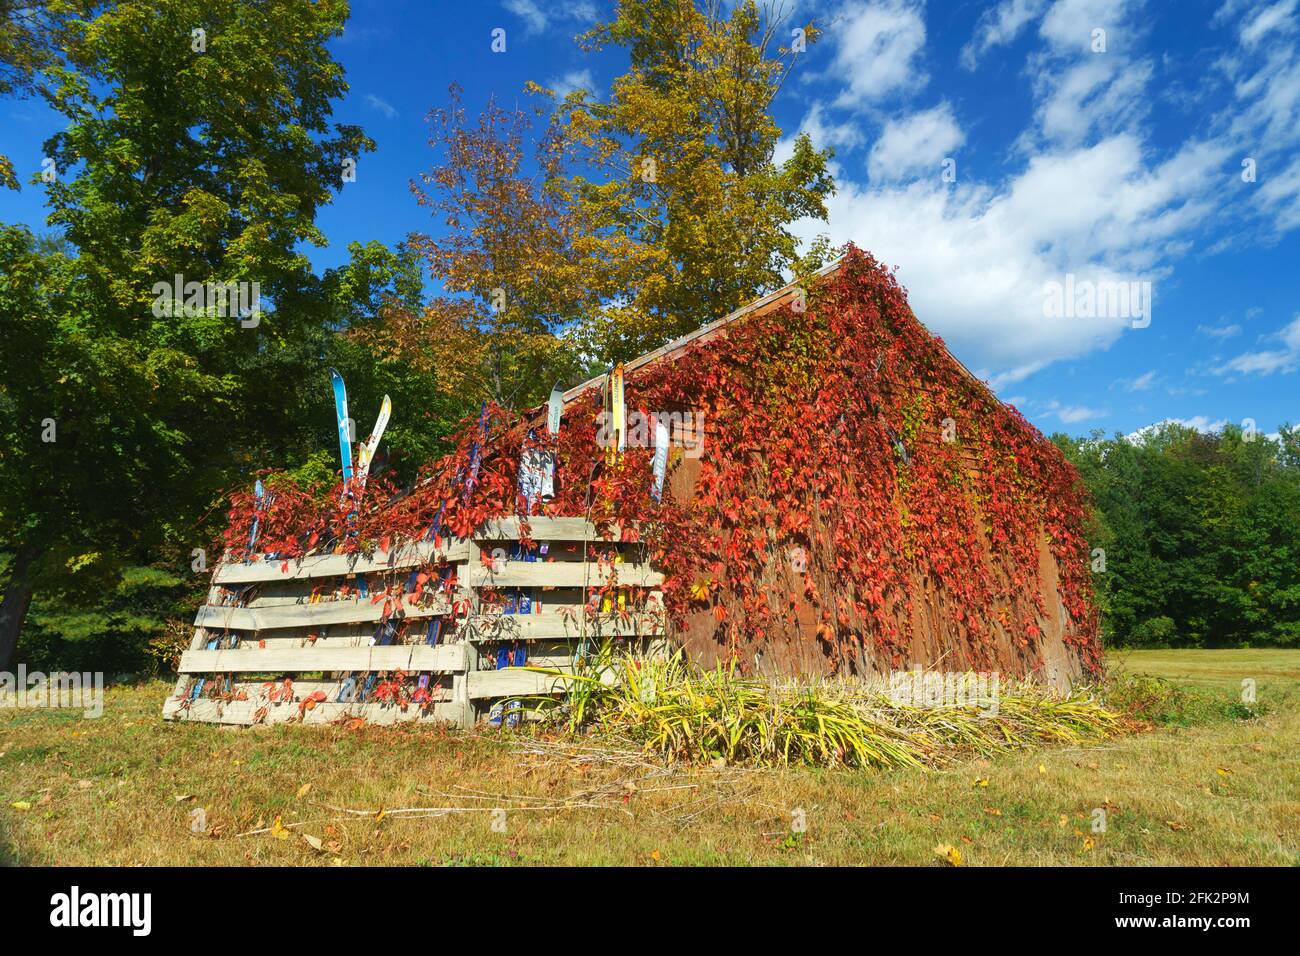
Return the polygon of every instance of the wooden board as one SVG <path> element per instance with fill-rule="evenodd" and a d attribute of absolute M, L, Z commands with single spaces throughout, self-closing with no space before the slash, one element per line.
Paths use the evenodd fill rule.
<path fill-rule="evenodd" d="M 527 519 L 533 540 L 538 542 L 557 541 L 581 541 L 586 540 L 612 544 L 619 542 L 621 530 L 618 525 L 611 526 L 610 533 L 614 536 L 608 539 L 601 536 L 595 524 L 582 518 L 533 516 Z M 473 536 L 477 541 L 507 540 L 517 540 L 520 536 L 521 519 L 516 516 L 487 521 Z"/>
<path fill-rule="evenodd" d="M 583 635 L 578 619 L 551 612 L 539 614 L 526 614 L 491 616 L 475 616 L 461 623 L 467 640 L 480 641 L 567 639 L 575 640 Z M 588 639 L 613 636 L 657 636 L 662 633 L 662 624 L 657 625 L 649 619 L 638 619 L 634 616 L 629 622 L 622 622 L 615 619 L 603 619 L 598 622 L 587 622 L 586 633 Z"/>
<path fill-rule="evenodd" d="M 408 722 L 459 722 L 463 709 L 459 703 L 434 703 L 426 711 L 412 705 L 404 711 L 395 705 L 376 703 L 341 704 L 329 702 L 317 704 L 312 710 L 301 712 L 297 703 L 265 704 L 255 699 L 226 702 L 203 699 L 192 702 L 187 708 L 173 696 L 164 704 L 164 719 L 240 725 L 252 725 L 256 711 L 264 705 L 268 709 L 259 723 L 272 724 L 294 721 L 309 725 L 327 724 L 342 718 L 359 717 L 373 724 L 384 725 Z"/>
<path fill-rule="evenodd" d="M 423 644 L 412 645 L 339 648 L 274 648 L 260 649 L 255 646 L 216 650 L 190 650 L 183 653 L 179 670 L 182 674 L 244 672 L 275 673 L 403 670 L 409 672 L 437 671 L 441 672 L 462 671 L 466 668 L 467 650 L 464 644 L 431 647 Z"/>
<path fill-rule="evenodd" d="M 468 673 L 468 694 L 471 699 L 476 699 L 560 693 L 565 692 L 569 682 L 551 675 L 543 674 L 523 668 L 507 668 L 502 670 L 478 671 Z"/>
<path fill-rule="evenodd" d="M 635 563 L 623 563 L 611 565 L 585 564 L 574 562 L 536 562 L 508 561 L 500 564 L 497 569 L 490 569 L 480 564 L 469 569 L 461 580 L 468 587 L 553 586 L 558 587 L 602 587 L 610 574 L 617 574 L 618 585 L 656 587 L 663 583 L 663 575 L 647 564 Z"/>
<path fill-rule="evenodd" d="M 286 569 L 281 570 L 286 562 L 280 559 L 262 560 L 249 563 L 221 563 L 213 573 L 213 583 L 224 585 L 266 581 L 284 581 L 372 572 L 419 566 L 440 559 L 455 562 L 464 560 L 466 552 L 465 542 L 451 540 L 436 550 L 432 542 L 422 542 L 385 551 L 376 552 L 371 559 L 359 554 L 345 555 L 320 555 L 288 560 Z"/>
<path fill-rule="evenodd" d="M 315 627 L 333 624 L 377 622 L 383 617 L 384 601 L 372 603 L 368 600 L 348 600 L 257 608 L 215 607 L 207 604 L 200 608 L 195 620 L 197 626 L 220 630 L 229 629 L 256 631 L 278 628 L 297 627 Z M 402 603 L 400 612 L 393 615 L 394 620 L 400 617 L 411 619 L 445 615 L 450 613 L 450 606 L 442 603 L 425 607 L 412 606 Z"/>

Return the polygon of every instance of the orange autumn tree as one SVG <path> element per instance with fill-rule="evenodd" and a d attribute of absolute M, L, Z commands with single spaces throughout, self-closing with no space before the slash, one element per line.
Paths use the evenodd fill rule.
<path fill-rule="evenodd" d="M 560 172 L 561 151 L 545 110 L 504 109 L 493 99 L 476 119 L 470 119 L 461 104 L 461 90 L 453 85 L 447 106 L 429 113 L 429 144 L 437 156 L 434 166 L 410 185 L 414 195 L 446 230 L 440 235 L 414 234 L 409 241 L 443 291 L 418 311 L 392 303 L 379 323 L 355 333 L 382 359 L 403 361 L 416 370 L 435 373 L 442 389 L 474 400 L 489 399 L 503 405 L 528 404 L 546 393 L 557 379 L 580 377 L 583 371 L 558 333 L 611 293 L 585 259 L 582 239 L 585 229 L 574 210 L 545 184 Z M 528 145 L 537 121 L 543 129 Z"/>

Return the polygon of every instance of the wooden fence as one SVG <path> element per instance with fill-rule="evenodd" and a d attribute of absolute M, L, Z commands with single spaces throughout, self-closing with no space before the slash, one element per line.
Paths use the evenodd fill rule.
<path fill-rule="evenodd" d="M 609 638 L 644 652 L 665 646 L 659 572 L 645 563 L 643 545 L 603 540 L 584 518 L 528 518 L 532 549 L 522 548 L 518 518 L 489 522 L 468 540 L 405 543 L 372 555 L 317 555 L 289 561 L 268 558 L 246 563 L 222 562 L 214 571 L 207 603 L 199 609 L 192 646 L 182 655 L 176 689 L 164 704 L 164 718 L 234 724 L 286 722 L 321 723 L 359 719 L 369 722 L 440 721 L 471 727 L 501 699 L 560 694 L 566 681 L 528 668 L 572 670 L 577 655 Z"/>

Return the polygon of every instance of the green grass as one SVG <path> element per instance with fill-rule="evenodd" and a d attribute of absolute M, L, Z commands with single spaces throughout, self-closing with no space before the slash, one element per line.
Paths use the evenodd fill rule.
<path fill-rule="evenodd" d="M 0 862 L 60 864 L 284 865 L 757 864 L 937 864 L 935 847 L 955 846 L 966 865 L 1295 865 L 1300 863 L 1300 775 L 1293 753 L 1300 734 L 1300 651 L 1157 651 L 1120 654 L 1117 666 L 1172 681 L 1182 719 L 1095 744 L 1046 747 L 959 761 L 940 770 L 753 769 L 674 764 L 584 741 L 506 733 L 457 734 L 422 728 L 267 727 L 246 729 L 163 723 L 158 714 L 169 685 L 110 688 L 103 718 L 89 722 L 70 712 L 0 710 Z M 1242 677 L 1256 679 L 1261 717 L 1233 719 Z M 189 814 L 202 806 L 216 835 L 191 835 Z M 404 808 L 454 809 L 442 816 L 409 816 Z M 1107 832 L 1091 833 L 1093 813 L 1106 810 Z M 278 815 L 287 833 L 236 834 L 272 828 Z M 317 851 L 301 834 L 321 840 Z"/>

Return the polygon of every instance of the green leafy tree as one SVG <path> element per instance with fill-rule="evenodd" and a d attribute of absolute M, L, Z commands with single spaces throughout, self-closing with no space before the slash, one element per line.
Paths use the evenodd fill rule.
<path fill-rule="evenodd" d="M 1098 432 L 1088 439 L 1053 438 L 1079 468 L 1096 506 L 1093 545 L 1105 549 L 1106 570 L 1095 575 L 1102 598 L 1107 640 L 1115 644 L 1141 646 L 1300 646 L 1300 467 L 1294 430 L 1284 427 L 1276 440 L 1231 427 L 1208 435 L 1170 423 L 1135 441 L 1120 436 L 1107 440 Z"/>
<path fill-rule="evenodd" d="M 43 95 L 68 123 L 46 146 L 59 175 L 48 187 L 49 223 L 62 229 L 68 249 L 42 256 L 27 229 L 0 229 L 0 365 L 8 371 L 1 386 L 0 537 L 12 555 L 0 611 L 0 667 L 8 663 L 34 591 L 77 577 L 82 601 L 111 590 L 128 564 L 187 561 L 190 549 L 207 543 L 201 521 L 215 509 L 232 472 L 301 456 L 316 431 L 309 410 L 325 387 L 318 374 L 332 333 L 321 317 L 339 314 L 350 276 L 315 276 L 299 246 L 326 243 L 314 220 L 356 159 L 374 146 L 359 128 L 330 123 L 332 105 L 348 88 L 325 43 L 340 33 L 348 12 L 346 2 L 125 0 L 61 22 L 55 60 L 41 66 Z M 210 300 L 179 310 L 158 287 L 180 274 L 187 283 L 259 283 L 261 317 L 235 316 Z"/>

